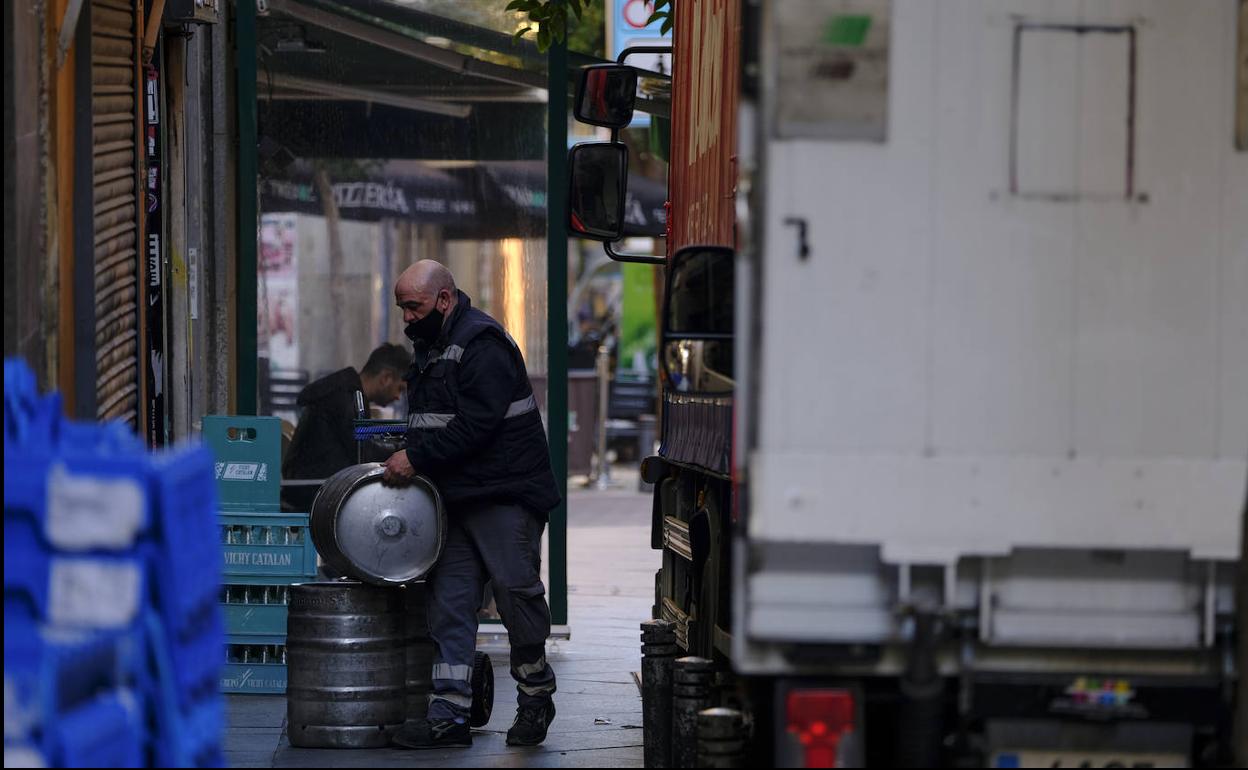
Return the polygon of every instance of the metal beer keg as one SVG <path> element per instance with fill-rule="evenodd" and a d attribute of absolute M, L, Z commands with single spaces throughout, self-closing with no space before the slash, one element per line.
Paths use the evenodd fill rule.
<path fill-rule="evenodd" d="M 288 735 L 291 746 L 311 748 L 377 748 L 389 745 L 390 735 L 406 719 L 407 635 L 403 595 L 400 591 L 346 580 L 327 583 L 311 583 L 291 586 L 287 633 L 288 689 Z"/>
<path fill-rule="evenodd" d="M 445 514 L 439 492 L 427 478 L 419 475 L 411 485 L 390 488 L 381 483 L 383 468 L 379 463 L 365 463 L 344 469 L 328 479 L 318 493 L 312 505 L 310 527 L 314 544 L 324 561 L 340 574 L 349 575 L 372 584 L 386 586 L 402 585 L 423 578 L 437 561 L 445 540 Z"/>

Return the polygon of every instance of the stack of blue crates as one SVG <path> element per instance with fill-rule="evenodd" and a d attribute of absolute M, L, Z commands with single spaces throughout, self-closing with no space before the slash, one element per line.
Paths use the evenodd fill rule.
<path fill-rule="evenodd" d="M 19 361 L 6 361 L 4 404 L 4 503 L 6 747 L 58 766 L 222 766 L 223 702 L 218 692 L 223 625 L 217 600 L 222 572 L 215 540 L 216 489 L 211 453 L 199 446 L 152 454 L 123 424 L 79 424 L 63 419 L 59 396 L 39 397 L 32 373 Z"/>
<path fill-rule="evenodd" d="M 220 599 L 227 636 L 226 662 L 220 681 L 221 690 L 228 693 L 283 694 L 287 688 L 286 625 L 290 585 L 315 578 L 318 558 L 309 533 L 309 513 L 280 511 L 281 421 L 276 417 L 205 416 L 203 437 L 215 454 L 220 511 L 218 537 L 224 573 Z"/>

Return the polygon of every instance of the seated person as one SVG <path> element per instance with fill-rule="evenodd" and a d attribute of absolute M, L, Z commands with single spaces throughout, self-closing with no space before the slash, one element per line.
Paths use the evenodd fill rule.
<path fill-rule="evenodd" d="M 326 479 L 342 469 L 362 462 L 385 461 L 394 449 L 366 442 L 362 454 L 357 461 L 357 445 L 354 434 L 354 422 L 357 416 L 356 391 L 362 392 L 365 400 L 365 416 L 370 413 L 370 404 L 387 405 L 399 399 L 406 390 L 405 375 L 411 364 L 411 354 L 403 346 L 386 343 L 372 352 L 360 374 L 350 366 L 307 385 L 298 396 L 299 420 L 282 467 L 282 479 Z M 319 486 L 283 487 L 282 500 L 284 510 L 309 511 Z"/>

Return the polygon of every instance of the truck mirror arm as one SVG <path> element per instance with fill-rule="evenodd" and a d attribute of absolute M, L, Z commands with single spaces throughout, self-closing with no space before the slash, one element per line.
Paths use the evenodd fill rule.
<path fill-rule="evenodd" d="M 623 49 L 617 57 L 617 63 L 623 64 L 628 57 L 634 54 L 672 54 L 674 48 L 669 45 L 651 46 L 644 45 L 640 46 L 630 46 Z M 639 74 L 645 77 L 650 77 L 662 79 L 671 80 L 671 75 L 668 73 L 661 73 L 638 69 Z"/>
<path fill-rule="evenodd" d="M 667 261 L 666 257 L 662 255 L 651 255 L 620 253 L 615 251 L 613 247 L 613 242 L 609 241 L 603 241 L 603 247 L 605 252 L 611 259 L 617 262 L 657 265 L 666 265 Z"/>

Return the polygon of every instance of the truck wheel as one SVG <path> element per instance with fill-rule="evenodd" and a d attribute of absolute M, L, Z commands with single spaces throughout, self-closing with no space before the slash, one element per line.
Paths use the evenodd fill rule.
<path fill-rule="evenodd" d="M 494 703 L 494 677 L 491 659 L 487 654 L 478 650 L 474 655 L 471 683 L 472 691 L 472 700 L 469 723 L 471 727 L 483 727 L 490 721 Z"/>

